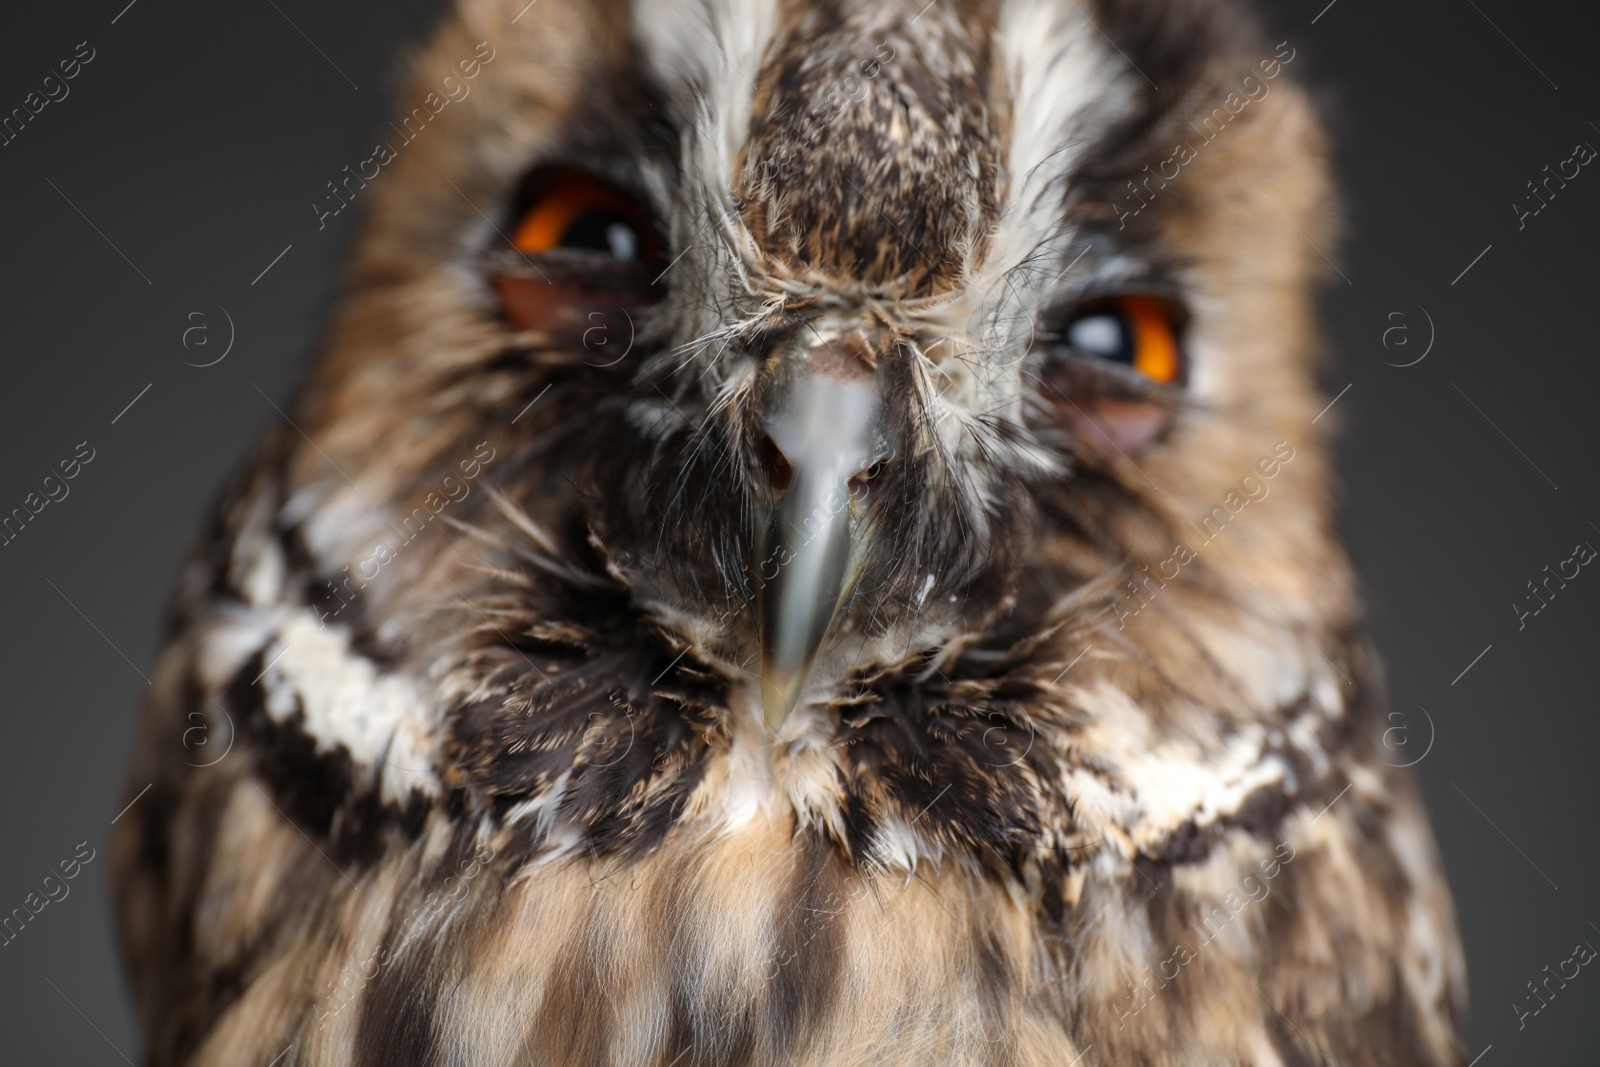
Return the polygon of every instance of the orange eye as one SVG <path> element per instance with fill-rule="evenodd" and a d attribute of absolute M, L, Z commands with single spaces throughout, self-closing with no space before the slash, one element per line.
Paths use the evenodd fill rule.
<path fill-rule="evenodd" d="M 588 253 L 625 263 L 655 261 L 656 255 L 655 239 L 646 214 L 634 200 L 607 182 L 576 171 L 563 170 L 552 173 L 539 184 L 529 206 L 517 224 L 511 241 L 520 252 L 539 254 L 560 250 Z"/>
<path fill-rule="evenodd" d="M 1171 384 L 1180 377 L 1181 363 L 1174 312 L 1168 302 L 1157 297 L 1140 295 L 1124 295 L 1090 306 L 1067 324 L 1064 340 L 1070 348 L 1081 354 L 1128 366 L 1159 384 Z"/>
<path fill-rule="evenodd" d="M 510 229 L 511 244 L 526 257 L 540 256 L 540 263 L 503 260 L 495 265 L 490 281 L 496 291 L 504 317 L 516 328 L 540 332 L 548 337 L 576 339 L 586 348 L 605 345 L 614 332 L 634 329 L 626 309 L 646 307 L 660 301 L 665 291 L 652 279 L 663 266 L 650 215 L 638 201 L 619 188 L 592 175 L 568 168 L 543 168 L 525 182 L 521 214 Z M 596 356 L 615 364 L 612 354 L 629 347 L 621 343 Z"/>

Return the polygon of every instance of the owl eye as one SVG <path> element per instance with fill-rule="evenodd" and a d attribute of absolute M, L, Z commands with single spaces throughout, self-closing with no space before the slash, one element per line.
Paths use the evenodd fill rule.
<path fill-rule="evenodd" d="M 630 196 L 600 179 L 579 172 L 563 170 L 552 173 L 534 186 L 533 194 L 512 235 L 512 242 L 519 252 L 538 255 L 561 251 L 596 255 L 624 263 L 654 261 L 655 245 L 647 214 Z"/>
<path fill-rule="evenodd" d="M 1174 309 L 1168 301 L 1153 296 L 1123 295 L 1082 308 L 1066 323 L 1062 340 L 1071 352 L 1126 366 L 1153 382 L 1164 386 L 1178 380 L 1181 366 Z"/>
<path fill-rule="evenodd" d="M 639 201 L 612 183 L 570 168 L 541 168 L 526 181 L 511 223 L 503 232 L 513 249 L 501 245 L 490 252 L 489 270 L 504 318 L 517 328 L 540 333 L 552 341 L 571 343 L 574 357 L 596 366 L 621 366 L 617 354 L 630 349 L 634 326 L 630 311 L 657 303 L 666 291 L 659 284 L 663 266 L 652 217 Z"/>
<path fill-rule="evenodd" d="M 1185 312 L 1176 302 L 1154 295 L 1127 294 L 1083 303 L 1059 321 L 1039 373 L 1039 389 L 1049 419 L 1070 432 L 1081 449 L 1124 453 L 1145 446 L 1160 437 L 1171 423 L 1178 399 L 1172 387 L 1181 384 L 1185 372 L 1180 338 Z"/>

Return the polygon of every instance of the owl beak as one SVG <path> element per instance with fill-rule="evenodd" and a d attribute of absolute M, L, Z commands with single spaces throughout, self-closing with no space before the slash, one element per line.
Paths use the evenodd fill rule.
<path fill-rule="evenodd" d="M 883 403 L 875 373 L 869 364 L 825 345 L 793 356 L 791 380 L 779 389 L 763 420 L 768 435 L 787 465 L 788 482 L 762 544 L 756 577 L 762 641 L 762 696 L 765 724 L 775 733 L 796 705 L 812 665 L 852 592 L 864 554 L 866 518 L 852 489 L 856 479 L 889 454 L 883 430 Z"/>

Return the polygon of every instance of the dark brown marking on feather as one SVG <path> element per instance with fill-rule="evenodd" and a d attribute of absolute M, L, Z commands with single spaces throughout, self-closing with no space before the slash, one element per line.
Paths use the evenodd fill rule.
<path fill-rule="evenodd" d="M 137 992 L 144 1005 L 160 1004 L 162 1011 L 146 1018 L 148 1053 L 152 1064 L 181 1063 L 193 1052 L 217 1018 L 237 996 L 243 983 L 238 967 L 216 960 L 209 947 L 197 940 L 197 920 L 202 891 L 216 852 L 216 842 L 231 783 L 212 774 L 167 766 L 148 791 L 125 815 L 128 832 L 136 836 L 134 860 L 147 884 L 143 888 L 159 911 L 173 918 L 154 947 L 157 956 L 145 960 L 148 969 Z M 195 721 L 190 715 L 201 711 L 202 694 L 198 682 L 189 674 L 179 690 L 174 729 L 180 730 Z M 180 737 L 161 738 L 180 749 Z"/>
<path fill-rule="evenodd" d="M 304 602 L 324 626 L 332 627 L 345 635 L 351 652 L 371 661 L 382 670 L 392 669 L 403 661 L 399 652 L 382 642 L 367 612 L 372 597 L 364 594 L 367 583 L 344 568 L 342 572 L 331 574 L 324 572 L 308 545 L 302 525 L 279 526 L 275 531 L 279 547 L 284 553 L 288 575 L 298 586 Z M 345 601 L 340 588 L 352 596 Z"/>
<path fill-rule="evenodd" d="M 233 580 L 231 557 L 237 531 L 234 527 L 234 512 L 239 506 L 237 499 L 230 499 L 231 494 L 219 503 L 200 545 L 192 554 L 190 567 L 203 567 L 209 579 L 207 590 L 209 603 L 239 602 L 244 599 Z M 179 605 L 184 602 L 183 598 L 174 598 L 167 636 L 172 638 L 193 621 L 180 615 Z"/>
<path fill-rule="evenodd" d="M 506 863 L 504 856 L 474 845 L 475 820 L 457 818 L 448 844 L 436 857 L 401 881 L 401 889 L 391 907 L 381 946 L 374 956 L 378 961 L 377 974 L 356 992 L 360 996 L 355 1063 L 364 1067 L 387 1067 L 391 1064 L 413 1064 L 424 1067 L 447 1062 L 440 1037 L 440 1000 L 457 982 L 474 957 L 460 954 L 463 945 L 473 946 L 491 928 L 509 876 L 517 867 Z M 447 917 L 457 941 L 435 936 Z M 596 1011 L 596 1003 L 585 1004 L 584 1011 Z"/>
<path fill-rule="evenodd" d="M 209 946 L 197 942 L 197 927 L 204 883 L 209 871 L 230 785 L 215 780 L 197 792 L 192 791 L 182 800 L 191 817 L 180 832 L 186 840 L 177 844 L 185 851 L 194 849 L 201 861 L 186 864 L 190 877 L 181 883 L 173 882 L 171 865 L 163 867 L 163 888 L 169 895 L 165 903 L 179 919 L 171 928 L 152 988 L 145 993 L 157 997 L 163 1008 L 147 1035 L 149 1057 L 155 1064 L 182 1064 L 196 1051 L 214 1024 L 237 998 L 245 984 L 243 960 L 219 963 L 210 958 Z M 167 813 L 152 808 L 143 814 L 147 820 Z"/>
<path fill-rule="evenodd" d="M 1307 1019 L 1300 1015 L 1298 1032 L 1279 1027 L 1272 1029 L 1272 1041 L 1287 1063 L 1321 1063 L 1325 1054 L 1338 1063 L 1387 1067 L 1392 1064 L 1438 1065 L 1459 1064 L 1459 1059 L 1439 1060 L 1424 1036 L 1423 1011 L 1412 997 L 1397 963 L 1391 958 L 1384 984 L 1367 1010 L 1356 1016 L 1339 1019 Z M 1326 939 L 1329 917 L 1305 904 L 1317 897 L 1319 883 L 1330 869 L 1348 862 L 1319 847 L 1304 847 L 1277 869 L 1271 893 L 1258 905 L 1262 910 L 1262 944 L 1267 950 L 1263 989 L 1271 989 L 1278 974 L 1281 982 L 1293 982 L 1304 967 L 1317 965 L 1303 955 L 1302 947 Z M 1389 813 L 1366 804 L 1360 797 L 1348 795 L 1339 801 L 1338 816 L 1352 831 L 1360 869 L 1377 890 L 1389 929 L 1403 930 L 1409 927 L 1408 904 L 1413 891 L 1382 831 L 1381 822 Z M 1306 1049 L 1302 1034 L 1311 1036 L 1319 1047 L 1314 1051 Z M 1278 1005 L 1292 1015 L 1297 1015 L 1294 1005 Z"/>
<path fill-rule="evenodd" d="M 972 987 L 983 1029 L 993 1044 L 993 1054 L 999 1059 L 1014 1057 L 1017 1035 L 1013 1028 L 1015 1022 L 1014 993 L 1018 985 L 1018 968 L 1012 953 L 1003 945 L 1000 936 L 993 928 L 972 928 L 967 945 L 972 973 Z"/>
<path fill-rule="evenodd" d="M 536 1061 L 540 1052 L 554 1046 L 562 1049 L 562 1063 L 602 1067 L 608 1063 L 608 1041 L 617 1023 L 615 992 L 608 987 L 607 975 L 603 973 L 596 947 L 597 933 L 590 920 L 577 924 L 556 951 L 567 964 L 557 969 L 556 978 L 548 986 L 524 1040 L 524 1048 L 531 1060 Z"/>
<path fill-rule="evenodd" d="M 837 849 L 821 835 L 807 832 L 797 838 L 795 876 L 787 896 L 778 898 L 773 917 L 776 933 L 773 958 L 765 994 L 765 1018 L 759 1032 L 764 1060 L 775 1062 L 803 1047 L 806 1038 L 836 1005 L 840 989 L 845 949 L 844 913 L 851 907 L 850 894 L 856 884 L 848 876 Z"/>
<path fill-rule="evenodd" d="M 1144 910 L 1156 959 L 1149 967 L 1160 987 L 1169 1014 L 1178 1015 L 1192 1010 L 1196 1002 L 1203 998 L 1203 980 L 1191 975 L 1185 982 L 1184 968 L 1180 967 L 1175 978 L 1163 974 L 1163 967 L 1170 958 L 1175 963 L 1195 954 L 1196 930 L 1190 920 L 1197 910 L 1197 904 L 1192 894 L 1174 884 L 1170 879 L 1161 884 L 1146 902 Z"/>
<path fill-rule="evenodd" d="M 1366 879 L 1399 911 L 1403 911 L 1403 903 L 1417 890 L 1395 853 L 1389 839 L 1387 823 L 1396 817 L 1392 805 L 1370 802 L 1362 797 L 1348 795 L 1339 801 L 1341 818 L 1350 829 L 1351 843 Z"/>
<path fill-rule="evenodd" d="M 1463 1061 L 1457 1054 L 1441 1061 L 1423 1035 L 1421 1026 L 1422 1012 L 1409 993 L 1397 962 L 1391 961 L 1389 980 L 1390 995 L 1346 1024 L 1332 1027 L 1338 1035 L 1329 1051 L 1344 1063 L 1358 1062 L 1363 1055 L 1376 1065 L 1399 1064 L 1437 1064 L 1441 1067 L 1453 1067 Z"/>
<path fill-rule="evenodd" d="M 224 955 L 221 946 L 201 939 L 205 887 L 212 874 L 232 795 L 250 786 L 223 770 L 170 768 L 128 814 L 138 838 L 137 861 L 162 909 L 174 917 L 152 958 L 146 958 L 141 997 L 160 1002 L 163 1011 L 147 1021 L 149 1063 L 163 1067 L 185 1063 L 199 1049 L 217 1023 L 270 961 L 287 928 L 306 917 L 297 901 L 325 899 L 333 872 L 322 864 L 291 870 L 291 883 L 279 887 L 278 898 L 286 904 L 270 910 L 236 950 Z M 185 679 L 177 722 L 186 726 L 196 720 L 189 713 L 202 713 L 202 694 L 198 681 L 191 675 Z"/>
<path fill-rule="evenodd" d="M 270 431 L 254 450 L 253 463 L 236 475 L 218 496 L 204 533 L 192 544 L 179 580 L 177 593 L 168 604 L 165 621 L 165 640 L 170 642 L 198 621 L 201 612 L 212 609 L 217 603 L 239 603 L 246 599 L 233 572 L 235 546 L 251 521 L 254 506 L 263 498 L 273 501 L 274 509 L 281 501 L 278 487 L 288 444 L 278 431 Z"/>
<path fill-rule="evenodd" d="M 1406 989 L 1398 965 L 1392 964 L 1387 979 L 1389 994 L 1380 998 L 1366 1010 L 1346 1018 L 1310 1020 L 1302 1016 L 1296 1026 L 1291 1026 L 1274 1010 L 1268 1020 L 1269 1035 L 1275 1050 L 1284 1058 L 1286 1065 L 1321 1065 L 1330 1059 L 1343 1067 L 1390 1067 L 1403 1064 L 1409 1067 L 1457 1067 L 1465 1061 L 1457 1047 L 1441 1059 L 1423 1036 L 1420 1026 L 1421 1013 Z"/>
<path fill-rule="evenodd" d="M 1045 928 L 1053 935 L 1059 935 L 1063 928 L 1068 910 L 1065 889 L 1072 864 L 1070 854 L 1057 850 L 1039 862 L 1026 883 L 1037 899 L 1039 915 L 1044 921 Z"/>
<path fill-rule="evenodd" d="M 1307 755 L 1291 744 L 1272 745 L 1268 752 L 1286 765 L 1299 788 L 1291 791 L 1278 784 L 1264 785 L 1250 792 L 1235 811 L 1202 825 L 1191 819 L 1143 852 L 1152 862 L 1144 871 L 1158 882 L 1155 869 L 1206 862 L 1217 843 L 1234 831 L 1243 830 L 1262 840 L 1283 841 L 1283 821 L 1296 810 L 1319 810 L 1338 799 L 1350 783 L 1341 773 L 1319 775 Z M 1368 727 L 1383 707 L 1381 693 L 1375 693 L 1369 673 L 1372 666 L 1370 654 L 1360 642 L 1345 643 L 1339 657 L 1356 679 L 1342 714 L 1319 726 L 1318 739 L 1322 752 L 1331 755 L 1366 754 L 1372 745 Z M 1304 702 L 1280 711 L 1279 718 L 1286 721 L 1309 711 Z M 1381 843 L 1374 851 L 1387 854 Z"/>
<path fill-rule="evenodd" d="M 1232 832 L 1242 830 L 1261 838 L 1273 837 L 1279 832 L 1282 822 L 1291 811 L 1314 803 L 1326 793 L 1330 800 L 1343 785 L 1342 778 L 1337 789 L 1330 784 L 1292 796 L 1281 785 L 1274 783 L 1259 787 L 1246 796 L 1235 811 L 1211 820 L 1203 825 L 1192 818 L 1156 844 L 1145 848 L 1144 853 L 1157 863 L 1168 868 L 1207 862 L 1216 844 Z"/>
<path fill-rule="evenodd" d="M 255 772 L 279 809 L 302 829 L 327 845 L 330 859 L 342 867 L 363 868 L 376 862 L 396 842 L 416 839 L 433 804 L 419 791 L 411 790 L 405 805 L 389 803 L 378 792 L 384 763 L 372 768 L 368 780 L 359 779 L 354 761 L 343 744 L 325 750 L 304 727 L 305 718 L 296 695 L 294 712 L 281 723 L 268 715 L 265 705 L 265 648 L 249 659 L 236 673 L 225 691 L 224 701 L 255 759 Z"/>
<path fill-rule="evenodd" d="M 390 967 L 364 997 L 356 1045 L 355 1064 L 359 1067 L 429 1067 L 444 1062 L 436 1019 L 439 972 L 433 969 Z"/>
<path fill-rule="evenodd" d="M 1040 848 L 1046 831 L 1066 833 L 1076 824 L 1064 794 L 1044 783 L 1054 781 L 1058 773 L 1042 746 L 1034 746 L 1035 719 L 1049 705 L 1042 679 L 1035 679 L 1024 662 L 978 663 L 974 657 L 927 678 L 917 662 L 898 669 L 863 672 L 849 680 L 850 700 L 839 705 L 836 737 L 841 745 L 851 851 L 859 859 L 875 859 L 878 831 L 891 818 L 949 846 L 983 855 L 1002 868 L 1015 871 Z"/>
<path fill-rule="evenodd" d="M 676 822 L 703 775 L 710 750 L 727 745 L 724 682 L 709 672 L 691 650 L 682 649 L 638 614 L 621 588 L 578 590 L 559 606 L 522 605 L 523 620 L 496 627 L 482 651 L 484 673 L 497 695 L 456 709 L 450 716 L 449 760 L 462 771 L 463 783 L 495 807 L 547 793 L 566 775 L 558 814 L 584 827 L 587 846 L 599 853 L 641 854 L 655 847 Z"/>
<path fill-rule="evenodd" d="M 708 989 L 703 984 L 702 962 L 689 944 L 677 943 L 674 948 L 670 964 L 671 987 L 669 995 L 671 1026 L 666 1045 L 673 1058 L 669 1062 L 690 1067 L 740 1067 L 755 1063 L 758 1035 L 762 1022 L 755 1000 L 738 997 L 734 989 Z"/>
<path fill-rule="evenodd" d="M 1323 1067 L 1324 1063 L 1320 1050 L 1310 1049 L 1296 1034 L 1290 1022 L 1273 1012 L 1267 1020 L 1268 1033 L 1273 1049 L 1282 1059 L 1284 1067 Z"/>

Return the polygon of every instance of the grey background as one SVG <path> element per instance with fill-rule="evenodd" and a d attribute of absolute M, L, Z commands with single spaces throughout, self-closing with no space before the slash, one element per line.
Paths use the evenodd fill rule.
<path fill-rule="evenodd" d="M 14 507 L 85 440 L 95 459 L 0 557 L 0 912 L 9 912 L 84 840 L 98 851 L 83 873 L 0 953 L 0 1061 L 111 1064 L 139 1057 L 110 925 L 108 832 L 124 800 L 123 766 L 176 564 L 230 470 L 288 397 L 314 345 L 355 215 L 346 211 L 319 234 L 310 204 L 342 167 L 364 158 L 385 120 L 400 54 L 426 34 L 438 0 L 320 5 L 304 0 L 139 0 L 10 7 L 0 18 L 0 113 L 13 107 L 85 39 L 98 55 L 0 156 L 0 513 Z M 1592 60 L 1593 15 L 1573 4 L 1471 0 L 1297 0 L 1269 5 L 1272 25 L 1299 50 L 1292 70 L 1319 90 L 1337 139 L 1350 231 L 1325 303 L 1332 355 L 1324 376 L 1329 398 L 1349 386 L 1320 425 L 1339 426 L 1345 530 L 1365 583 L 1408 759 L 1416 758 L 1466 933 L 1474 999 L 1468 1051 L 1485 1066 L 1600 1062 L 1600 976 L 1584 972 L 1520 1030 L 1513 1004 L 1582 939 L 1600 945 L 1600 774 L 1595 770 L 1600 569 L 1588 568 L 1521 632 L 1510 604 L 1581 540 L 1600 545 L 1600 456 L 1596 456 L 1594 243 L 1600 226 L 1600 168 L 1588 168 L 1520 233 L 1511 202 L 1584 139 L 1600 147 L 1600 74 Z M 237 327 L 231 355 L 208 369 L 228 334 L 223 308 Z"/>

